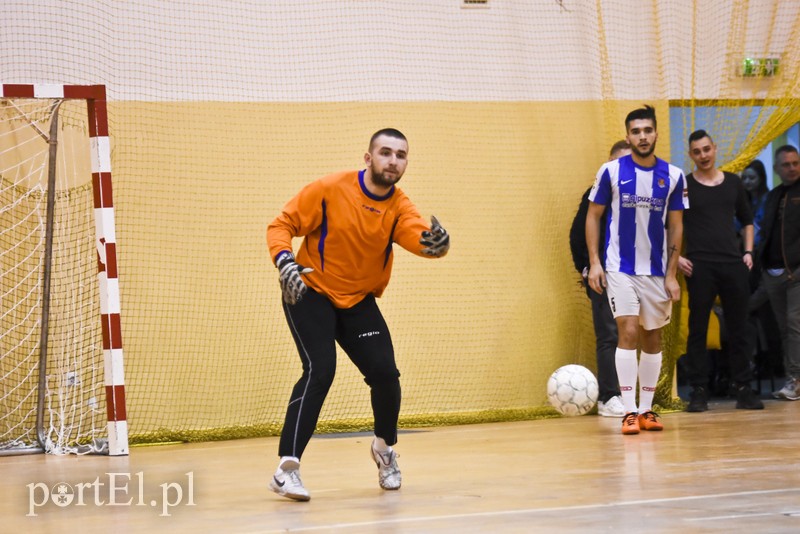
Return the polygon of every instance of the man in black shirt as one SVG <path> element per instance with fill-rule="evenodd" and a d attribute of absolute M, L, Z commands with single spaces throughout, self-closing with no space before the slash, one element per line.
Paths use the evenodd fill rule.
<path fill-rule="evenodd" d="M 679 257 L 679 268 L 685 276 L 689 299 L 689 328 L 685 360 L 688 380 L 693 389 L 687 411 L 700 412 L 708 410 L 709 361 L 706 344 L 709 316 L 715 299 L 719 294 L 727 329 L 731 376 L 736 388 L 737 396 L 736 409 L 763 409 L 763 404 L 755 395 L 750 386 L 753 376 L 751 356 L 747 352 L 747 308 L 750 292 L 748 278 L 752 266 L 753 218 L 745 191 L 738 176 L 716 169 L 716 146 L 705 130 L 697 130 L 689 136 L 689 155 L 697 167 L 696 172 L 686 175 L 690 207 L 684 214 L 685 257 Z M 741 251 L 734 223 L 734 215 L 743 227 L 745 251 Z"/>
<path fill-rule="evenodd" d="M 764 268 L 762 283 L 769 297 L 783 342 L 784 359 L 787 381 L 782 389 L 773 393 L 774 397 L 789 400 L 800 400 L 800 159 L 797 148 L 785 144 L 776 151 L 774 169 L 783 182 L 771 190 L 766 199 L 760 238 L 759 257 Z"/>
<path fill-rule="evenodd" d="M 588 212 L 590 187 L 584 194 L 572 224 L 570 232 L 570 247 L 575 268 L 581 274 L 586 292 L 591 302 L 593 322 L 596 339 L 596 357 L 599 392 L 598 401 L 598 415 L 609 417 L 624 417 L 625 411 L 620 395 L 620 389 L 616 368 L 615 357 L 618 338 L 617 325 L 610 307 L 606 291 L 599 293 L 589 288 L 587 281 L 589 266 L 589 255 L 587 247 L 585 233 L 586 217 Z M 631 153 L 630 145 L 625 139 L 615 143 L 610 149 L 609 162 Z M 600 228 L 601 260 L 604 265 L 605 223 Z"/>

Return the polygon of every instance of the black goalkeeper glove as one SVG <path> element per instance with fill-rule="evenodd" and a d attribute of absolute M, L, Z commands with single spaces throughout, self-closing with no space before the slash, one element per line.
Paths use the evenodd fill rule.
<path fill-rule="evenodd" d="M 435 216 L 431 216 L 431 231 L 422 231 L 422 237 L 419 242 L 426 247 L 421 252 L 429 256 L 436 257 L 441 257 L 447 254 L 450 245 L 449 236 L 447 232 L 441 225 Z"/>
<path fill-rule="evenodd" d="M 306 274 L 312 272 L 313 268 L 306 268 L 296 263 L 294 256 L 291 252 L 282 252 L 279 256 L 276 264 L 279 271 L 279 280 L 283 296 L 283 301 L 290 305 L 293 305 L 300 301 L 308 288 L 301 278 L 301 274 Z"/>

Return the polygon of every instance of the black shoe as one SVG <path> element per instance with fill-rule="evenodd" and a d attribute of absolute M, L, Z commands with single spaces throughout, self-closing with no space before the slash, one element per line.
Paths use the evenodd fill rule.
<path fill-rule="evenodd" d="M 737 397 L 736 408 L 738 409 L 759 410 L 764 409 L 764 405 L 760 399 L 755 394 L 749 385 L 746 384 L 737 386 Z"/>
<path fill-rule="evenodd" d="M 695 386 L 690 395 L 690 401 L 686 409 L 687 412 L 703 412 L 708 410 L 708 392 L 706 388 L 702 386 Z"/>

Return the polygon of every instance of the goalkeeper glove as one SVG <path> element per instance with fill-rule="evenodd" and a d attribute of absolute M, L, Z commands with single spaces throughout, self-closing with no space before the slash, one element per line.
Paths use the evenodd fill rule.
<path fill-rule="evenodd" d="M 423 231 L 420 243 L 426 247 L 421 252 L 426 255 L 433 257 L 441 257 L 447 254 L 450 245 L 448 233 L 441 225 L 435 216 L 431 216 L 431 227 L 430 231 Z"/>
<path fill-rule="evenodd" d="M 296 263 L 294 256 L 291 252 L 285 251 L 279 254 L 276 265 L 279 270 L 279 280 L 283 297 L 283 301 L 290 305 L 293 305 L 300 301 L 308 288 L 301 278 L 301 274 L 306 274 L 312 272 L 313 268 L 306 268 Z"/>

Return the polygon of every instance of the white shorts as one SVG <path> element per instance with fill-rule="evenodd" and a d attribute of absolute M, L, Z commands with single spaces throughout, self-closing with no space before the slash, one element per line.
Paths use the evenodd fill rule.
<path fill-rule="evenodd" d="M 672 310 L 672 301 L 664 288 L 664 277 L 640 275 L 634 276 L 617 272 L 606 272 L 608 300 L 614 317 L 625 316 L 638 316 L 640 325 L 646 330 L 654 330 L 669 324 Z"/>

